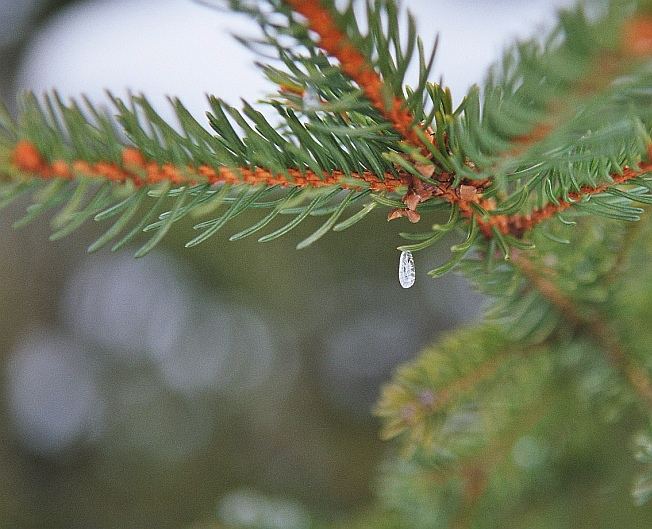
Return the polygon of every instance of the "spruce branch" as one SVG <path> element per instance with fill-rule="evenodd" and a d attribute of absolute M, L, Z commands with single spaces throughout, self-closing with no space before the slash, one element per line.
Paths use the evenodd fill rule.
<path fill-rule="evenodd" d="M 428 518 L 432 527 L 461 528 L 471 526 L 497 486 L 496 475 L 514 479 L 510 457 L 515 441 L 533 431 L 544 431 L 557 412 L 560 396 L 549 386 L 555 375 L 550 356 L 552 343 L 529 347 L 511 342 L 495 327 L 481 327 L 477 329 L 462 330 L 448 337 L 414 361 L 400 368 L 393 383 L 384 387 L 376 413 L 385 420 L 384 436 L 397 437 L 405 448 L 404 459 L 407 455 L 417 465 L 410 476 L 428 491 L 433 510 L 441 510 L 442 516 Z M 416 492 L 411 490 L 401 497 Z"/>
<path fill-rule="evenodd" d="M 270 240 L 291 230 L 307 217 L 325 213 L 331 217 L 299 247 L 315 242 L 331 229 L 342 230 L 362 220 L 373 208 L 388 207 L 388 220 L 405 217 L 415 223 L 431 211 L 448 211 L 452 220 L 425 233 L 402 234 L 418 243 L 400 246 L 411 251 L 424 250 L 447 233 L 462 230 L 466 238 L 453 248 L 450 261 L 430 273 L 438 277 L 477 252 L 491 254 L 497 246 L 507 259 L 513 250 L 531 248 L 532 233 L 564 211 L 634 221 L 641 215 L 633 203 L 650 203 L 650 99 L 645 89 L 651 78 L 644 61 L 652 52 L 647 36 L 652 19 L 628 0 L 613 0 L 600 16 L 588 16 L 581 8 L 563 12 L 558 25 L 544 44 L 521 43 L 507 53 L 501 67 L 493 70 L 482 92 L 474 87 L 455 109 L 449 90 L 428 81 L 435 52 L 427 56 L 417 35 L 415 18 L 407 14 L 407 39 L 402 38 L 398 6 L 394 0 L 367 2 L 364 25 L 350 4 L 341 10 L 333 0 L 224 0 L 230 9 L 255 17 L 263 37 L 248 44 L 278 63 L 259 65 L 267 77 L 279 87 L 278 94 L 265 101 L 276 110 L 281 124 L 271 122 L 246 101 L 240 111 L 214 97 L 209 97 L 211 134 L 176 100 L 171 100 L 179 122 L 176 128 L 161 118 L 144 97 L 112 98 L 116 116 L 105 115 L 85 100 L 86 112 L 74 101 L 66 105 L 56 95 L 40 101 L 27 95 L 18 121 L 3 113 L 0 168 L 7 179 L 6 201 L 34 189 L 26 184 L 35 178 L 43 183 L 62 181 L 51 189 L 51 200 L 38 201 L 21 224 L 56 206 L 70 204 L 54 237 L 71 232 L 90 218 L 119 218 L 102 239 L 105 243 L 145 210 L 152 217 L 129 232 L 129 241 L 142 230 L 155 233 L 144 249 L 149 249 L 179 220 L 228 204 L 225 214 L 194 226 L 203 232 L 188 244 L 203 242 L 241 213 L 252 208 L 271 210 L 253 226 L 231 236 L 236 240 L 262 229 L 280 215 L 296 214 L 294 221 L 260 240 Z M 408 67 L 416 60 L 419 68 L 417 87 L 404 86 Z M 345 209 L 358 201 L 363 207 L 344 221 L 338 222 Z M 75 212 L 71 200 L 78 204 L 85 195 L 90 206 Z M 91 182 L 109 182 L 99 198 Z M 160 214 L 149 207 L 171 207 Z"/>
<path fill-rule="evenodd" d="M 407 110 L 407 103 L 403 98 L 393 94 L 387 94 L 389 88 L 377 73 L 367 59 L 342 32 L 329 10 L 318 0 L 287 0 L 288 4 L 298 13 L 306 17 L 309 27 L 319 35 L 318 45 L 331 56 L 339 60 L 343 72 L 359 85 L 370 102 L 404 139 L 414 147 L 424 149 L 421 140 L 414 129 L 415 117 Z"/>

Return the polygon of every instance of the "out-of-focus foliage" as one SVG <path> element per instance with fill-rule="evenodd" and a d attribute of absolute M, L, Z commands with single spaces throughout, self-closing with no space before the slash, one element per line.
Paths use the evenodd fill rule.
<path fill-rule="evenodd" d="M 393 382 L 385 388 L 378 410 L 387 437 L 397 437 L 403 449 L 401 458 L 383 475 L 382 496 L 402 515 L 400 527 L 456 528 L 455 522 L 478 528 L 527 527 L 567 527 L 614 527 L 643 527 L 651 508 L 634 508 L 626 495 L 633 489 L 638 504 L 649 498 L 649 475 L 632 478 L 638 472 L 632 455 L 634 435 L 650 421 L 648 393 L 636 382 L 652 374 L 650 316 L 652 230 L 648 219 L 626 230 L 616 222 L 585 219 L 569 232 L 570 244 L 540 243 L 540 277 L 532 281 L 531 270 L 520 273 L 518 258 L 506 284 L 497 279 L 493 293 L 498 304 L 492 313 L 502 325 L 458 331 L 398 370 Z M 649 465 L 649 439 L 639 436 L 638 459 Z M 549 288 L 554 288 L 570 304 L 560 305 L 551 300 Z M 477 275 L 478 269 L 470 266 L 466 271 Z"/>

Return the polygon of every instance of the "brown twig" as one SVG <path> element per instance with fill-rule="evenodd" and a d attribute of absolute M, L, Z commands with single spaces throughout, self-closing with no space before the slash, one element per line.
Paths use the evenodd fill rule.
<path fill-rule="evenodd" d="M 128 147 L 123 149 L 121 163 L 103 162 L 89 163 L 81 160 L 69 162 L 61 160 L 48 161 L 33 143 L 24 140 L 17 143 L 10 155 L 12 165 L 21 172 L 44 179 L 72 179 L 78 176 L 93 177 L 118 183 L 130 182 L 137 186 L 150 185 L 166 182 L 179 186 L 184 185 L 195 185 L 200 183 L 221 184 L 279 185 L 285 187 L 311 187 L 316 188 L 337 185 L 345 189 L 359 190 L 367 188 L 377 191 L 394 192 L 408 183 L 406 175 L 399 173 L 398 177 L 388 172 L 381 178 L 371 172 L 351 173 L 351 178 L 347 179 L 345 173 L 341 171 L 324 172 L 323 177 L 309 170 L 288 169 L 287 174 L 275 174 L 263 168 L 242 168 L 232 169 L 225 167 L 214 168 L 206 165 L 178 167 L 170 163 L 161 164 L 147 159 L 137 148 Z"/>

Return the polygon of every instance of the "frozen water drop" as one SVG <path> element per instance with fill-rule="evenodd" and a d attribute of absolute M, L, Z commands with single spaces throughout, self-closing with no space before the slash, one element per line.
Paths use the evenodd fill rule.
<path fill-rule="evenodd" d="M 410 251 L 403 251 L 400 256 L 399 269 L 399 281 L 402 287 L 406 289 L 412 287 L 415 282 L 415 267 L 413 255 Z"/>
<path fill-rule="evenodd" d="M 303 109 L 306 111 L 318 111 L 321 107 L 321 102 L 319 94 L 314 87 L 309 85 L 306 88 L 303 95 Z"/>

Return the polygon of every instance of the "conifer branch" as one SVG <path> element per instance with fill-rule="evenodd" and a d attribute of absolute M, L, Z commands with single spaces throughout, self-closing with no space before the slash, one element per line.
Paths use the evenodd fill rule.
<path fill-rule="evenodd" d="M 466 396 L 473 392 L 480 384 L 496 375 L 498 370 L 503 366 L 508 358 L 519 352 L 518 348 L 505 347 L 502 351 L 485 359 L 470 369 L 453 378 L 449 382 L 438 387 L 436 393 L 425 389 L 415 397 L 409 391 L 407 395 L 399 395 L 392 393 L 397 389 L 393 386 L 386 386 L 376 412 L 381 417 L 393 417 L 396 399 L 405 400 L 399 414 L 399 422 L 387 424 L 383 434 L 384 439 L 390 439 L 401 433 L 405 427 L 411 427 L 419 424 L 426 416 L 438 413 L 444 413 Z"/>
<path fill-rule="evenodd" d="M 513 259 L 513 264 L 530 282 L 541 294 L 544 298 L 554 305 L 577 329 L 587 331 L 590 338 L 594 341 L 596 345 L 604 350 L 613 366 L 621 372 L 630 385 L 650 410 L 652 410 L 652 383 L 646 373 L 628 356 L 611 328 L 598 312 L 594 311 L 589 312 L 580 310 L 573 301 L 558 288 L 553 281 L 554 273 L 550 270 L 542 270 L 521 253 L 516 252 Z"/>
<path fill-rule="evenodd" d="M 495 388 L 496 381 L 512 375 L 512 370 L 529 362 L 533 363 L 527 371 L 529 377 L 540 368 L 539 362 L 544 361 L 549 344 L 541 343 L 525 348 L 520 344 L 505 339 L 499 329 L 492 327 L 481 327 L 476 329 L 465 330 L 458 335 L 451 335 L 436 347 L 409 364 L 402 366 L 396 374 L 394 382 L 383 387 L 382 396 L 375 411 L 376 415 L 384 419 L 383 438 L 390 439 L 400 436 L 407 437 L 407 448 L 413 453 L 425 444 L 432 443 L 439 435 L 438 427 L 443 428 L 448 417 L 477 396 L 481 388 Z M 501 427 L 487 419 L 487 427 Z M 487 413 L 492 409 L 488 405 Z"/>
<path fill-rule="evenodd" d="M 611 181 L 597 186 L 583 186 L 579 192 L 570 192 L 566 198 L 558 198 L 556 203 L 551 203 L 542 208 L 535 210 L 527 214 L 501 215 L 490 217 L 489 221 L 479 218 L 478 222 L 487 237 L 492 237 L 495 233 L 492 228 L 497 227 L 503 234 L 510 235 L 520 238 L 527 232 L 532 230 L 538 224 L 553 217 L 558 214 L 563 212 L 585 199 L 602 194 L 615 186 L 626 184 L 637 178 L 652 172 L 652 162 L 642 162 L 637 169 L 625 167 L 620 174 L 611 175 Z M 647 158 L 652 159 L 652 149 Z"/>
<path fill-rule="evenodd" d="M 318 45 L 331 55 L 339 60 L 342 70 L 360 86 L 366 96 L 377 110 L 387 119 L 401 136 L 414 147 L 423 150 L 423 145 L 413 126 L 415 119 L 408 110 L 406 101 L 394 95 L 388 98 L 388 88 L 373 67 L 340 29 L 328 9 L 323 6 L 319 0 L 285 0 L 295 11 L 306 17 L 309 27 L 320 36 Z"/>
<path fill-rule="evenodd" d="M 532 124 L 530 130 L 511 139 L 512 145 L 497 153 L 499 160 L 498 164 L 518 158 L 536 145 L 545 141 L 557 129 L 574 118 L 579 105 L 607 89 L 616 80 L 632 68 L 632 64 L 652 55 L 652 43 L 648 37 L 652 32 L 652 17 L 637 12 L 633 17 L 625 21 L 620 31 L 620 38 L 613 49 L 599 50 L 596 56 L 592 58 L 582 74 L 572 80 L 563 97 L 558 97 L 553 101 L 546 104 L 543 119 Z M 491 172 L 502 172 L 501 168 L 497 166 Z"/>
<path fill-rule="evenodd" d="M 78 176 L 100 179 L 120 184 L 130 182 L 138 187 L 166 182 L 176 186 L 206 184 L 214 185 L 227 184 L 244 184 L 303 188 L 308 187 L 319 188 L 336 186 L 350 190 L 368 189 L 378 192 L 394 193 L 403 186 L 414 185 L 410 175 L 404 171 L 383 174 L 381 179 L 370 171 L 358 173 L 352 172 L 347 178 L 343 171 L 337 169 L 320 176 L 311 170 L 287 169 L 286 174 L 275 174 L 268 170 L 258 167 L 253 169 L 245 167 L 231 169 L 226 167 L 215 169 L 207 165 L 178 167 L 171 163 L 160 164 L 154 161 L 148 161 L 139 149 L 125 146 L 122 153 L 122 163 L 104 162 L 89 163 L 83 160 L 68 162 L 61 160 L 47 161 L 34 144 L 26 140 L 17 142 L 10 156 L 12 163 L 17 170 L 45 180 L 59 179 L 68 180 Z M 585 186 L 578 192 L 571 192 L 567 198 L 528 214 L 500 215 L 492 216 L 487 219 L 473 208 L 473 204 L 478 203 L 491 212 L 492 202 L 480 199 L 477 188 L 462 187 L 456 190 L 446 182 L 433 185 L 428 191 L 432 196 L 459 207 L 462 214 L 469 219 L 475 219 L 484 235 L 490 239 L 496 235 L 495 228 L 504 234 L 520 238 L 538 224 L 564 211 L 585 198 L 603 193 L 614 186 L 625 184 L 634 179 L 652 172 L 652 163 L 645 162 L 636 170 L 626 167 L 621 174 L 612 176 L 612 182 L 593 187 Z M 416 183 L 418 191 L 425 195 L 425 188 Z"/>
<path fill-rule="evenodd" d="M 131 182 L 137 187 L 167 183 L 176 186 L 195 186 L 202 183 L 212 185 L 239 184 L 306 188 L 339 187 L 343 189 L 360 191 L 366 189 L 375 191 L 392 193 L 406 184 L 407 175 L 386 173 L 381 180 L 372 172 L 352 173 L 347 177 L 340 169 L 319 175 L 310 170 L 288 169 L 286 174 L 275 174 L 268 170 L 259 167 L 252 169 L 247 167 L 233 168 L 222 167 L 215 169 L 207 165 L 179 167 L 171 163 L 160 164 L 154 161 L 148 161 L 139 149 L 131 147 L 125 147 L 122 152 L 122 163 L 102 162 L 89 163 L 83 160 L 68 162 L 61 160 L 47 161 L 32 142 L 24 140 L 17 143 L 11 154 L 11 161 L 17 170 L 38 178 L 46 180 L 58 179 L 69 180 L 78 177 L 88 177 L 120 184 Z"/>
<path fill-rule="evenodd" d="M 547 351 L 547 345 L 541 344 L 532 348 L 525 348 L 513 343 L 505 343 L 498 357 L 492 356 L 507 378 L 498 378 L 488 385 L 479 380 L 475 388 L 465 392 L 471 400 L 460 399 L 444 413 L 449 419 L 439 422 L 442 410 L 427 406 L 438 398 L 427 398 L 423 386 L 435 383 L 436 379 L 451 376 L 448 357 L 443 357 L 446 353 L 475 355 L 477 333 L 465 333 L 458 339 L 462 349 L 453 352 L 449 339 L 442 344 L 443 349 L 440 363 L 430 353 L 427 363 L 423 357 L 412 365 L 403 367 L 398 374 L 398 380 L 390 386 L 385 386 L 377 414 L 386 419 L 404 419 L 404 431 L 397 430 L 393 421 L 386 421 L 385 434 L 399 434 L 408 441 L 409 454 L 417 461 L 424 461 L 422 474 L 430 491 L 439 491 L 450 505 L 446 527 L 463 529 L 471 525 L 499 467 L 506 463 L 517 440 L 542 424 L 543 420 L 555 414 L 553 403 L 558 396 L 549 392 L 529 394 L 512 412 L 509 424 L 496 425 L 490 418 L 494 407 L 498 409 L 504 406 L 503 399 L 491 400 L 496 386 L 510 387 L 509 371 L 517 364 L 534 360 L 535 364 L 529 368 L 536 368 Z M 477 446 L 455 427 L 456 415 L 473 414 L 473 410 L 488 414 L 485 420 L 470 427 L 474 434 L 483 438 Z M 405 407 L 397 407 L 404 397 L 413 399 L 412 413 L 406 413 Z M 505 368 L 506 352 L 515 355 L 515 361 Z M 459 366 L 463 379 L 473 375 L 474 369 L 467 373 L 463 366 Z M 449 497 L 451 483 L 455 483 L 456 496 Z M 437 387 L 436 396 L 447 392 L 446 387 Z M 463 449 L 467 444 L 473 445 L 475 450 Z M 414 411 L 416 407 L 423 407 L 421 414 Z M 401 390 L 406 393 L 402 397 L 397 394 Z M 429 458 L 435 460 L 428 465 Z M 485 329 L 485 335 L 492 331 Z M 441 454 L 441 460 L 434 455 Z"/>

